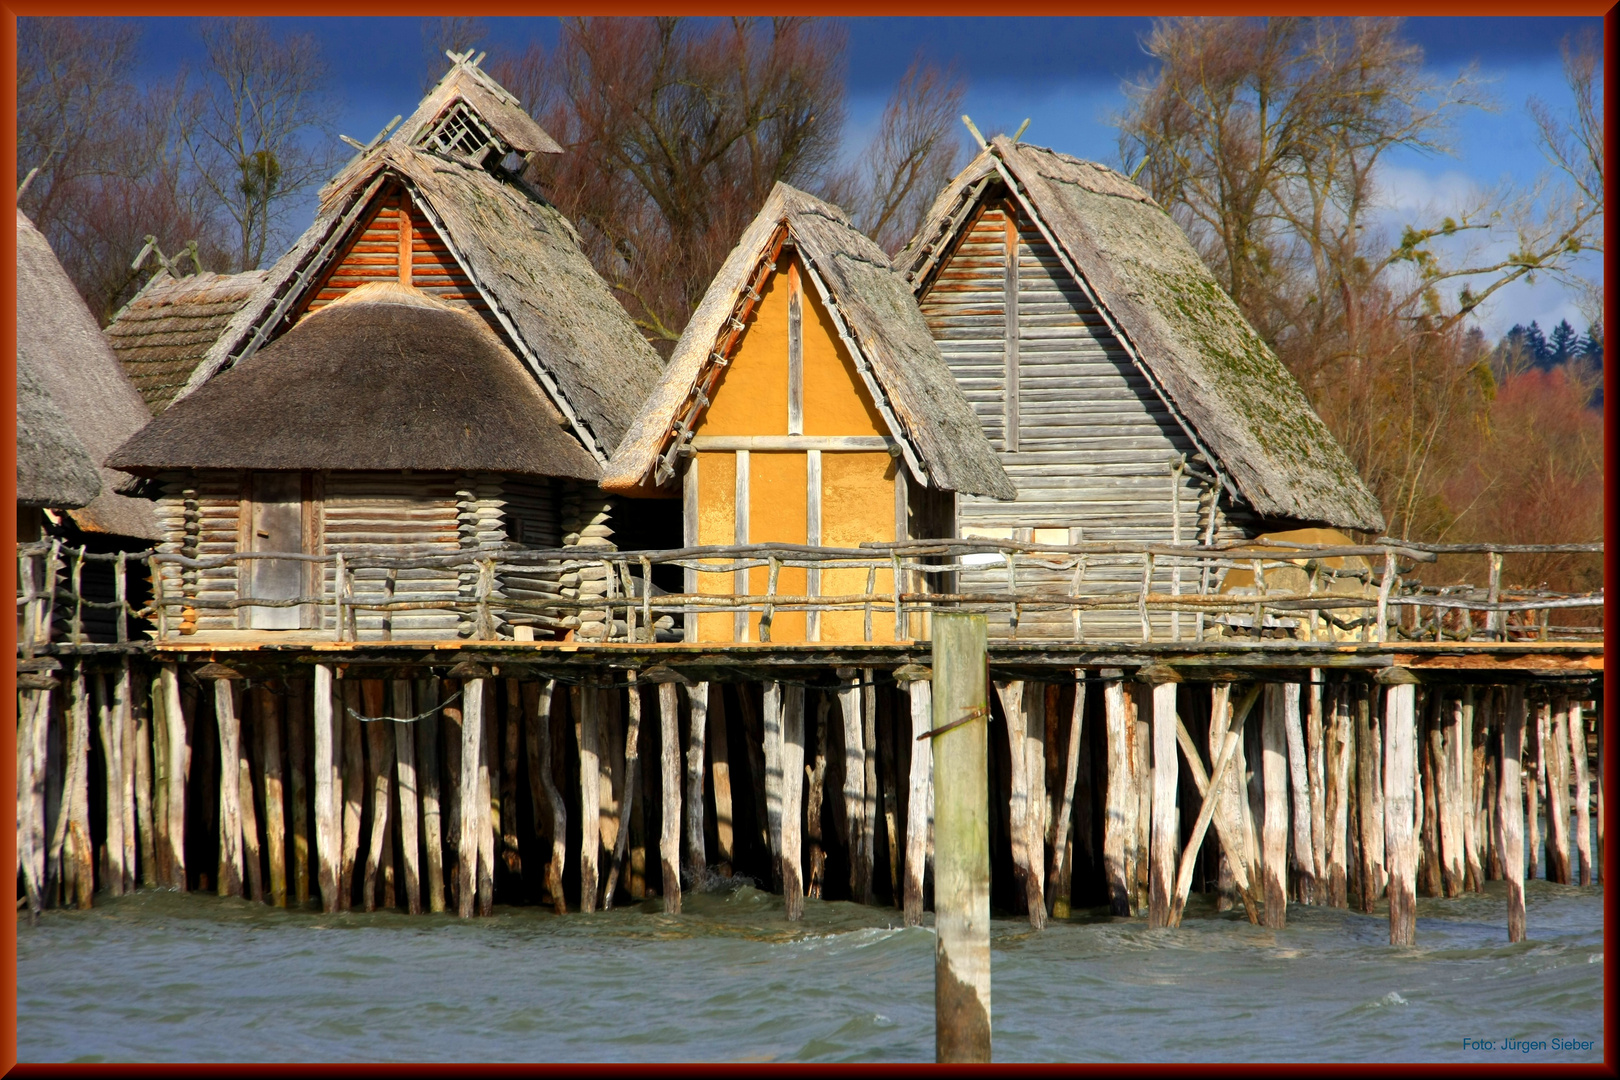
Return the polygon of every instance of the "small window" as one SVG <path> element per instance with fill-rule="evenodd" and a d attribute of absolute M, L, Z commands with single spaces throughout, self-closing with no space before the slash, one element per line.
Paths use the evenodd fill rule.
<path fill-rule="evenodd" d="M 428 133 L 424 144 L 453 156 L 467 158 L 482 164 L 487 155 L 502 149 L 497 139 L 476 113 L 464 101 L 457 101 Z"/>

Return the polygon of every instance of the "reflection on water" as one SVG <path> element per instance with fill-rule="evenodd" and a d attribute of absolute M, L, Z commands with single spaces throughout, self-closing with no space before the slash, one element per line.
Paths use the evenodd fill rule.
<path fill-rule="evenodd" d="M 809 901 L 802 924 L 785 923 L 779 898 L 745 887 L 685 896 L 685 914 L 666 917 L 659 904 L 562 919 L 541 908 L 497 908 L 493 919 L 281 912 L 253 903 L 151 892 L 98 901 L 95 910 L 51 912 L 18 932 L 18 1055 L 20 1060 L 407 1061 L 932 1060 L 932 931 L 900 928 L 898 911 Z M 1528 888 L 1529 943 L 1507 946 L 1503 888 L 1450 901 L 1419 901 L 1418 947 L 1390 948 L 1386 917 L 1291 905 L 1287 930 L 1273 932 L 1193 902 L 1177 931 L 1148 931 L 1143 923 L 1087 913 L 1034 934 L 1022 920 L 997 919 L 993 926 L 994 1057 L 1006 1061 L 1300 1060 L 1601 1061 L 1602 892 L 1532 882 Z M 1528 1052 L 1501 1049 L 1507 1040 L 1546 1041 Z M 1590 1049 L 1555 1049 L 1554 1039 L 1592 1040 Z M 1464 1048 L 1464 1038 L 1495 1042 L 1492 1050 Z"/>

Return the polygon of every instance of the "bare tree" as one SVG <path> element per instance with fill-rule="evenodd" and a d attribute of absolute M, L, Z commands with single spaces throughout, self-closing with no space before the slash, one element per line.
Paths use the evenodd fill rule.
<path fill-rule="evenodd" d="M 533 178 L 581 230 L 587 251 L 645 334 L 667 351 L 727 252 L 777 179 L 814 187 L 834 163 L 843 116 L 842 29 L 834 24 L 801 19 L 732 19 L 701 26 L 676 18 L 595 18 L 566 21 L 554 54 L 533 45 L 526 54 L 492 64 L 492 73 L 515 92 L 569 152 L 536 162 Z"/>
<path fill-rule="evenodd" d="M 27 18 L 19 20 L 18 85 L 18 141 L 19 203 L 45 235 L 92 312 L 105 323 L 158 268 L 155 260 L 137 271 L 130 264 L 150 233 L 169 252 L 194 242 L 205 265 L 223 266 L 222 233 L 194 176 L 185 169 L 176 143 L 177 121 L 185 100 L 183 75 L 173 83 L 138 87 L 128 80 L 141 36 L 135 24 L 107 19 Z"/>
<path fill-rule="evenodd" d="M 1469 71 L 1446 83 L 1424 74 L 1421 50 L 1401 38 L 1399 19 L 1180 19 L 1157 22 L 1146 48 L 1161 64 L 1155 76 L 1130 91 L 1131 107 L 1119 121 L 1121 160 L 1188 231 L 1213 271 L 1295 375 L 1381 499 L 1391 532 L 1406 536 L 1441 533 L 1454 517 L 1443 486 L 1487 421 L 1492 385 L 1487 353 L 1465 325 L 1479 304 L 1512 282 L 1536 273 L 1568 274 L 1574 254 L 1593 243 L 1600 220 L 1582 200 L 1537 200 L 1538 192 L 1488 192 L 1447 216 L 1406 225 L 1398 238 L 1382 237 L 1375 216 L 1387 208 L 1380 178 L 1384 160 L 1394 149 L 1443 152 L 1449 122 L 1462 109 L 1486 105 Z"/>
<path fill-rule="evenodd" d="M 330 131 L 332 100 L 326 90 L 327 73 L 314 37 L 300 34 L 277 39 L 261 19 L 206 20 L 200 28 L 207 58 L 206 85 L 195 108 L 185 117 L 182 135 L 193 169 L 231 222 L 237 235 L 235 262 L 240 269 L 258 268 L 270 248 L 281 246 L 283 217 L 293 197 L 327 178 L 341 159 Z"/>
<path fill-rule="evenodd" d="M 933 199 L 959 168 L 962 146 L 957 126 L 967 86 L 952 70 L 942 70 L 925 62 L 920 53 L 910 64 L 885 107 L 876 132 L 850 169 L 828 182 L 822 194 L 850 210 L 857 226 L 891 254 L 904 245 L 920 225 Z"/>
<path fill-rule="evenodd" d="M 1603 255 L 1605 152 L 1601 98 L 1601 52 L 1595 33 L 1587 31 L 1572 45 L 1567 38 L 1563 44 L 1563 71 L 1573 99 L 1573 115 L 1567 120 L 1539 98 L 1531 98 L 1527 106 L 1536 123 L 1543 152 L 1561 180 L 1559 198 L 1566 214 L 1589 221 L 1592 225 L 1576 238 L 1590 251 Z M 1581 311 L 1589 324 L 1602 324 L 1603 294 L 1602 283 L 1583 276 L 1574 278 L 1572 283 L 1579 290 Z"/>

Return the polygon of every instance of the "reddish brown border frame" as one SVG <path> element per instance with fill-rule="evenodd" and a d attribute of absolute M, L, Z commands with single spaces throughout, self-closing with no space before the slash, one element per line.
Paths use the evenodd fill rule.
<path fill-rule="evenodd" d="M 780 14 L 785 7 L 794 13 L 859 16 L 893 15 L 982 16 L 985 8 L 959 0 L 902 0 L 876 4 L 836 0 L 813 0 L 755 9 L 752 4 L 723 5 L 707 0 L 653 3 L 580 0 L 567 7 L 507 0 L 488 0 L 477 7 L 480 15 L 596 14 L 665 14 L 674 6 L 687 15 Z M 31 15 L 214 15 L 228 13 L 215 4 L 170 2 L 138 6 L 107 0 L 71 3 L 28 0 L 0 4 L 0 175 L 15 176 L 16 17 Z M 8 1075 L 68 1075 L 87 1072 L 158 1076 L 213 1075 L 221 1066 L 17 1066 L 16 909 L 0 905 L 0 1071 Z M 223 4 L 231 13 L 276 16 L 390 15 L 429 16 L 443 13 L 443 3 L 361 1 L 338 5 L 317 0 Z M 1406 3 L 1319 3 L 1311 13 L 1334 15 L 1400 15 L 1509 16 L 1525 14 L 1523 0 L 1489 0 Z M 7 510 L 4 535 L 15 537 L 15 377 L 10 373 L 0 381 L 0 411 L 13 434 L 0 442 L 0 495 L 10 488 L 13 497 L 0 500 L 0 510 Z M 1604 1012 L 1604 1064 L 1588 1066 L 1437 1065 L 1433 1071 L 1471 1076 L 1552 1068 L 1560 1072 L 1617 1076 L 1613 1014 Z M 15 670 L 0 663 L 0 689 L 14 716 L 0 727 L 0 806 L 15 808 Z M 1615 71 L 1617 23 L 1613 5 L 1599 0 L 1558 0 L 1538 5 L 1536 15 L 1603 16 L 1605 72 Z M 1118 0 L 1026 0 L 998 10 L 1007 15 L 1120 15 Z M 0 354 L 16 362 L 15 278 L 8 271 L 0 298 Z M 1605 890 L 1604 999 L 1613 1001 L 1616 951 L 1610 929 L 1616 909 L 1615 892 Z M 547 1072 L 645 1073 L 648 1068 L 569 1066 L 544 1069 L 533 1066 L 485 1066 L 477 1071 L 513 1075 Z M 347 1075 L 429 1076 L 449 1071 L 441 1067 L 393 1065 L 388 1067 L 354 1066 L 341 1069 Z M 1222 13 L 1263 15 L 1299 13 L 1300 3 L 1242 2 Z M 1298 1066 L 1199 1066 L 1208 1076 L 1293 1072 Z M 1211 4 L 1179 0 L 1139 14 L 1173 15 L 1209 13 Z M 666 1066 L 664 1071 L 697 1075 L 752 1072 L 761 1066 Z M 1605 408 L 1605 461 L 1612 466 L 1620 449 L 1613 412 Z M 1612 108 L 1605 115 L 1606 174 L 1611 191 L 1616 120 Z M 1605 520 L 1613 521 L 1620 512 L 1613 473 L 1605 469 Z M 0 229 L 0 267 L 15 267 L 15 230 Z M 1605 547 L 1605 595 L 1620 576 L 1620 550 Z M 0 865 L 15 865 L 15 828 L 0 828 Z M 0 573 L 0 595 L 15 595 L 16 559 L 8 556 Z M 233 1066 L 235 1075 L 282 1075 L 296 1066 Z M 1614 216 L 1605 221 L 1605 280 L 1617 237 Z M 874 1066 L 776 1066 L 806 1073 L 846 1072 Z M 954 1073 L 974 1070 L 970 1067 L 878 1066 L 891 1073 L 939 1069 Z M 15 652 L 15 621 L 0 618 L 6 655 Z M 1617 754 L 1613 737 L 1605 738 L 1604 775 L 1613 775 Z M 1613 867 L 1614 829 L 1608 826 L 1601 858 L 1604 868 Z M 1614 327 L 1616 302 L 1613 290 L 1605 289 L 1604 325 Z M 1605 607 L 1605 641 L 1614 636 L 1620 624 L 1612 604 Z M 1620 659 L 1605 651 L 1605 685 L 1616 682 Z M 1605 693 L 1603 722 L 1612 735 L 1616 705 Z M 1170 1075 L 1183 1069 L 1145 1064 L 1128 1070 Z M 1604 401 L 1614 403 L 1616 386 L 1604 367 Z M 1317 1065 L 1323 1074 L 1348 1074 L 1358 1066 Z M 1092 1074 L 1125 1071 L 1114 1067 L 1089 1067 Z M 1038 1071 L 1078 1071 L 1078 1067 L 1053 1066 Z"/>

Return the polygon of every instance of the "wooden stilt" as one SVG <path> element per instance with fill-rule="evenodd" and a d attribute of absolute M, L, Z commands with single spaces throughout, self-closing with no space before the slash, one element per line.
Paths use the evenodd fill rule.
<path fill-rule="evenodd" d="M 686 789 L 683 806 L 685 814 L 685 876 L 694 883 L 701 883 L 707 873 L 707 855 L 705 843 L 705 825 L 704 774 L 708 703 L 708 684 L 704 682 L 686 688 L 690 721 L 685 773 Z"/>
<path fill-rule="evenodd" d="M 1316 879 L 1315 874 L 1316 859 L 1312 833 L 1314 809 L 1309 780 L 1310 765 L 1303 730 L 1300 688 L 1298 683 L 1290 682 L 1281 685 L 1283 717 L 1286 735 L 1289 775 L 1292 797 L 1292 845 L 1301 902 L 1311 904 L 1315 902 Z"/>
<path fill-rule="evenodd" d="M 481 705 L 482 727 L 477 766 L 477 836 L 476 881 L 478 914 L 483 917 L 492 916 L 495 864 L 495 838 L 500 833 L 498 737 L 498 729 L 494 698 L 495 681 L 485 679 Z"/>
<path fill-rule="evenodd" d="M 1442 878 L 1447 897 L 1461 896 L 1467 885 L 1466 843 L 1464 833 L 1465 824 L 1464 731 L 1464 700 L 1459 696 L 1441 699 L 1439 721 L 1435 729 L 1436 753 L 1437 802 Z"/>
<path fill-rule="evenodd" d="M 418 714 L 427 713 L 416 724 L 415 748 L 417 759 L 417 781 L 421 796 L 422 842 L 424 851 L 427 904 L 429 912 L 438 913 L 447 910 L 444 871 L 444 821 L 439 758 L 440 716 L 434 710 L 439 702 L 439 682 L 430 678 L 417 681 L 415 698 Z"/>
<path fill-rule="evenodd" d="M 44 906 L 46 893 L 46 849 L 45 820 L 46 742 L 52 690 L 34 689 L 20 693 L 21 723 L 18 740 L 19 774 L 18 808 L 19 820 L 19 858 L 31 917 L 37 918 Z"/>
<path fill-rule="evenodd" d="M 599 732 L 597 698 L 595 687 L 576 687 L 571 688 L 576 728 L 576 740 L 579 750 L 579 773 L 581 800 L 580 894 L 582 912 L 596 911 L 596 900 L 600 886 L 598 862 L 601 841 L 599 808 L 600 800 Z"/>
<path fill-rule="evenodd" d="M 1220 747 L 1212 760 L 1210 779 L 1188 843 L 1179 863 L 1166 924 L 1171 927 L 1179 926 L 1186 901 L 1189 895 L 1196 856 L 1201 847 L 1209 825 L 1221 808 L 1230 764 L 1241 741 L 1241 737 L 1237 730 L 1222 730 L 1215 737 L 1220 739 Z M 1225 699 L 1230 687 L 1221 687 L 1217 690 Z M 1216 702 L 1217 709 L 1224 711 L 1226 702 L 1222 700 Z"/>
<path fill-rule="evenodd" d="M 123 727 L 120 704 L 114 701 L 107 676 L 98 673 L 97 685 L 100 708 L 99 722 L 103 761 L 106 869 L 103 885 L 111 895 L 118 896 L 124 893 L 123 786 Z"/>
<path fill-rule="evenodd" d="M 969 717 L 990 715 L 985 678 L 985 616 L 942 612 L 933 615 L 933 718 L 936 794 L 936 1062 L 990 1062 L 991 1056 L 989 853 L 988 844 L 988 725 Z"/>
<path fill-rule="evenodd" d="M 1356 728 L 1358 808 L 1361 862 L 1360 877 L 1361 883 L 1360 910 L 1371 913 L 1377 899 L 1384 894 L 1386 885 L 1383 761 L 1383 722 L 1378 702 L 1366 684 L 1356 684 L 1354 701 Z"/>
<path fill-rule="evenodd" d="M 523 725 L 520 684 L 516 678 L 508 678 L 506 682 L 503 714 L 504 740 L 500 772 L 501 813 L 500 818 L 501 851 L 500 860 L 510 880 L 522 882 L 521 854 L 519 846 L 517 803 L 517 765 L 520 752 L 521 730 Z"/>
<path fill-rule="evenodd" d="M 782 886 L 782 856 L 783 742 L 783 688 L 780 682 L 771 681 L 764 684 L 762 698 L 763 752 L 765 764 L 765 788 L 768 838 L 771 857 L 773 883 L 779 890 Z"/>
<path fill-rule="evenodd" d="M 339 910 L 338 870 L 342 859 L 340 828 L 340 777 L 336 755 L 340 748 L 341 732 L 336 713 L 340 706 L 335 701 L 334 671 L 330 665 L 318 664 L 314 666 L 313 693 L 313 759 L 316 851 L 319 889 L 324 913 L 332 914 Z"/>
<path fill-rule="evenodd" d="M 1417 757 L 1415 722 L 1416 687 L 1411 683 L 1396 683 L 1386 690 L 1384 766 L 1385 846 L 1389 877 L 1390 937 L 1391 945 L 1412 945 L 1415 940 L 1415 918 L 1417 839 L 1414 834 Z"/>
<path fill-rule="evenodd" d="M 287 904 L 285 806 L 282 778 L 281 721 L 280 699 L 267 684 L 261 683 L 254 687 L 257 732 L 260 738 L 262 786 L 265 812 L 265 838 L 269 867 L 269 902 L 274 906 L 285 908 Z"/>
<path fill-rule="evenodd" d="M 1583 886 L 1592 884 L 1592 859 L 1590 802 L 1591 797 L 1585 720 L 1580 701 L 1569 700 L 1565 702 L 1567 713 L 1566 725 L 1575 785 L 1574 808 L 1575 847 L 1578 860 L 1578 883 Z"/>
<path fill-rule="evenodd" d="M 932 682 L 926 678 L 907 683 L 911 720 L 911 752 L 906 836 L 905 879 L 903 894 L 903 911 L 906 926 L 921 925 L 924 909 L 924 889 L 927 864 L 927 843 L 929 828 L 929 798 L 932 785 L 932 739 L 922 737 L 932 729 Z"/>
<path fill-rule="evenodd" d="M 363 805 L 366 787 L 366 771 L 362 725 L 357 716 L 361 706 L 361 692 L 359 680 L 345 679 L 341 684 L 343 704 L 342 728 L 343 738 L 341 763 L 343 780 L 342 858 L 339 870 L 338 891 L 340 910 L 350 911 L 363 821 Z"/>
<path fill-rule="evenodd" d="M 125 893 L 134 892 L 137 872 L 136 860 L 135 753 L 136 739 L 133 706 L 133 682 L 129 658 L 121 658 L 114 687 L 115 717 L 120 730 L 120 782 L 119 799 L 123 853 L 123 879 L 121 885 Z"/>
<path fill-rule="evenodd" d="M 1568 698 L 1559 694 L 1547 705 L 1548 723 L 1542 754 L 1546 772 L 1546 877 L 1548 881 L 1566 885 L 1571 884 L 1569 783 L 1570 776 L 1571 744 L 1568 720 Z"/>
<path fill-rule="evenodd" d="M 531 792 L 537 829 L 549 829 L 551 855 L 546 868 L 546 891 L 557 914 L 566 914 L 567 909 L 563 891 L 563 876 L 567 831 L 567 808 L 555 781 L 552 769 L 550 722 L 556 680 L 524 683 L 523 692 Z"/>
<path fill-rule="evenodd" d="M 1526 732 L 1534 764 L 1534 773 L 1525 781 L 1526 877 L 1530 879 L 1537 877 L 1538 863 L 1542 856 L 1540 832 L 1540 819 L 1546 785 L 1546 755 L 1548 719 L 1546 704 L 1538 702 L 1528 707 Z"/>
<path fill-rule="evenodd" d="M 1059 918 L 1069 918 L 1072 881 L 1073 843 L 1071 828 L 1074 817 L 1074 806 L 1080 768 L 1080 754 L 1083 732 L 1082 725 L 1086 693 L 1083 669 L 1076 669 L 1073 703 L 1066 746 L 1064 781 L 1053 841 L 1054 862 L 1049 891 L 1050 913 Z"/>
<path fill-rule="evenodd" d="M 822 899 L 825 882 L 826 855 L 823 808 L 825 801 L 825 784 L 827 768 L 827 722 L 831 704 L 828 694 L 817 692 L 816 697 L 816 717 L 814 733 L 816 749 L 812 765 L 805 766 L 808 779 L 806 802 L 806 838 L 810 853 L 805 892 L 807 898 Z"/>
<path fill-rule="evenodd" d="M 862 689 L 855 668 L 839 668 L 836 673 L 841 682 L 839 694 L 844 751 L 843 770 L 843 800 L 849 833 L 850 879 L 851 894 L 856 900 L 863 901 L 871 896 L 873 856 L 869 821 L 865 815 L 865 756 L 861 710 Z"/>
<path fill-rule="evenodd" d="M 1027 743 L 1030 717 L 1025 705 L 1025 684 L 1022 680 L 997 681 L 995 687 L 1002 706 L 1009 749 L 1010 771 L 1010 790 L 1008 799 L 1010 843 L 1015 881 L 1024 901 L 1031 926 L 1041 930 L 1046 920 L 1040 880 L 1043 868 L 1036 865 L 1030 842 L 1033 831 L 1030 821 L 1032 813 L 1031 784 Z"/>
<path fill-rule="evenodd" d="M 378 878 L 385 859 L 391 862 L 391 846 L 387 844 L 391 805 L 391 780 L 395 755 L 392 743 L 392 725 L 377 718 L 385 716 L 383 680 L 365 679 L 361 683 L 365 714 L 371 722 L 365 724 L 372 810 L 368 849 L 362 884 L 363 907 L 368 913 L 376 908 Z"/>
<path fill-rule="evenodd" d="M 262 784 L 255 785 L 251 757 L 253 747 L 263 741 L 258 738 L 258 717 L 256 708 L 249 712 L 237 711 L 242 720 L 237 759 L 239 799 L 241 817 L 243 861 L 249 896 L 254 902 L 263 903 L 266 898 L 263 860 L 256 791 L 262 794 Z M 237 689 L 234 684 L 221 680 L 216 685 L 223 684 L 233 696 L 233 710 L 243 703 L 236 697 Z"/>
<path fill-rule="evenodd" d="M 1132 765 L 1138 802 L 1136 821 L 1137 827 L 1135 843 L 1131 856 L 1134 869 L 1133 882 L 1133 916 L 1146 916 L 1150 901 L 1149 879 L 1152 813 L 1152 756 L 1151 701 L 1145 711 L 1141 706 L 1140 682 L 1126 685 L 1126 702 L 1135 736 L 1132 746 Z"/>
<path fill-rule="evenodd" d="M 159 679 L 165 694 L 165 720 L 168 728 L 167 749 L 169 754 L 168 787 L 166 808 L 168 817 L 167 837 L 169 846 L 167 862 L 171 870 L 170 886 L 182 892 L 187 890 L 187 877 L 185 856 L 185 796 L 189 751 L 184 710 L 182 706 L 177 665 L 165 664 Z"/>
<path fill-rule="evenodd" d="M 659 687 L 662 819 L 660 855 L 665 913 L 680 914 L 682 905 L 682 886 L 679 867 L 681 812 L 681 752 L 678 727 L 678 702 L 675 683 L 662 683 Z"/>
<path fill-rule="evenodd" d="M 865 838 L 866 868 L 864 874 L 865 887 L 862 902 L 872 906 L 877 902 L 876 885 L 876 870 L 878 855 L 878 808 L 880 797 L 878 774 L 878 752 L 876 726 L 877 699 L 873 668 L 864 668 L 861 673 L 862 691 L 864 775 L 863 830 Z"/>
<path fill-rule="evenodd" d="M 464 741 L 464 715 L 465 687 L 448 679 L 440 684 L 440 698 L 448 703 L 440 709 L 442 734 L 443 774 L 441 797 L 445 839 L 445 868 L 447 909 L 460 910 L 460 848 L 462 809 L 462 748 Z"/>
<path fill-rule="evenodd" d="M 805 687 L 797 683 L 784 686 L 782 716 L 782 807 L 781 830 L 783 891 L 786 916 L 792 922 L 802 918 L 804 905 L 801 822 L 803 810 L 802 799 L 804 780 L 804 725 Z"/>
<path fill-rule="evenodd" d="M 1330 906 L 1348 908 L 1348 838 L 1350 790 L 1349 786 L 1352 739 L 1351 703 L 1347 684 L 1339 683 L 1334 688 L 1330 700 L 1330 720 L 1326 742 L 1329 757 L 1326 808 L 1327 901 Z"/>
<path fill-rule="evenodd" d="M 1262 876 L 1264 895 L 1264 924 L 1276 930 L 1286 925 L 1287 890 L 1287 832 L 1288 818 L 1287 717 L 1288 703 L 1284 686 L 1269 682 L 1264 688 L 1264 710 L 1262 718 L 1262 769 L 1264 798 Z"/>
<path fill-rule="evenodd" d="M 485 700 L 488 679 L 470 678 L 463 681 L 460 732 L 459 790 L 457 892 L 458 916 L 471 919 L 476 909 L 479 850 L 479 829 L 483 815 L 479 809 L 479 774 L 482 757 Z M 588 894 L 593 908 L 596 889 L 594 853 L 592 848 Z M 597 774 L 594 759 L 588 774 L 594 783 Z M 586 814 L 582 817 L 595 819 L 593 815 Z M 582 776 L 586 774 L 582 760 Z"/>
<path fill-rule="evenodd" d="M 1523 827 L 1525 816 L 1521 774 L 1526 713 L 1523 687 L 1515 685 L 1506 690 L 1506 707 L 1501 717 L 1500 812 L 1502 859 L 1508 892 L 1508 940 L 1515 943 L 1525 940 L 1526 932 L 1524 893 L 1524 877 L 1525 861 Z"/>
<path fill-rule="evenodd" d="M 1223 748 L 1228 731 L 1238 734 L 1227 776 L 1218 787 L 1206 773 L 1195 744 L 1184 724 L 1177 720 L 1176 738 L 1201 799 L 1215 803 L 1211 816 L 1233 883 L 1251 924 L 1259 924 L 1261 904 L 1255 894 L 1257 877 L 1260 871 L 1248 850 L 1248 835 L 1243 819 L 1243 809 L 1247 804 L 1242 792 L 1243 726 L 1261 692 L 1260 684 L 1252 685 L 1234 711 L 1231 706 L 1229 685 L 1221 684 L 1212 691 L 1210 738 Z"/>
<path fill-rule="evenodd" d="M 1455 796 L 1461 847 L 1460 854 L 1463 871 L 1463 889 L 1479 891 L 1483 878 L 1477 839 L 1479 794 L 1477 783 L 1474 739 L 1476 704 L 1476 690 L 1472 685 L 1464 687 L 1457 711 L 1459 721 L 1454 752 L 1460 770 L 1458 787 Z"/>
<path fill-rule="evenodd" d="M 394 721 L 392 725 L 396 753 L 397 805 L 403 867 L 403 882 L 408 914 L 416 915 L 422 912 L 419 849 L 419 784 L 417 771 L 416 724 Z M 408 680 L 398 678 L 392 682 L 393 717 L 406 718 L 416 715 L 412 683 Z"/>
<path fill-rule="evenodd" d="M 213 682 L 215 713 L 219 736 L 220 758 L 222 765 L 220 772 L 219 855 L 217 871 L 217 892 L 220 897 L 243 897 L 243 828 L 239 762 L 242 758 L 239 721 L 235 713 L 233 690 L 229 680 L 218 679 Z"/>
<path fill-rule="evenodd" d="M 1130 916 L 1134 907 L 1134 862 L 1132 857 L 1137 829 L 1138 801 L 1130 746 L 1134 734 L 1125 703 L 1124 685 L 1115 674 L 1105 670 L 1104 700 L 1107 743 L 1107 785 L 1105 797 L 1104 840 L 1104 869 L 1112 913 L 1117 916 Z"/>
<path fill-rule="evenodd" d="M 142 886 L 153 887 L 159 882 L 154 831 L 152 739 L 153 733 L 151 694 L 138 692 L 147 683 L 136 684 L 137 697 L 134 703 L 135 745 L 134 777 L 136 816 L 139 839 L 139 879 Z M 50 704 L 49 692 L 42 692 L 39 704 L 40 711 L 36 733 L 35 766 L 37 770 L 36 825 L 41 837 L 38 855 L 41 869 L 40 880 L 43 884 L 44 764 L 46 725 Z"/>
<path fill-rule="evenodd" d="M 1153 686 L 1152 745 L 1153 800 L 1150 857 L 1150 889 L 1149 928 L 1163 928 L 1171 925 L 1179 844 L 1179 824 L 1177 816 L 1177 790 L 1178 770 L 1176 746 L 1176 727 L 1179 721 L 1176 709 L 1177 686 L 1176 682 L 1164 682 Z M 1189 888 L 1191 870 L 1189 862 Z"/>
<path fill-rule="evenodd" d="M 301 909 L 311 899 L 311 881 L 309 857 L 309 843 L 306 729 L 309 722 L 308 687 L 307 680 L 288 680 L 286 725 L 291 827 L 290 851 L 293 863 L 293 899 Z"/>
<path fill-rule="evenodd" d="M 706 697 L 709 703 L 707 721 L 708 739 L 716 820 L 716 832 L 719 860 L 718 868 L 722 876 L 730 877 L 735 863 L 733 800 L 727 729 L 727 721 L 722 684 L 716 683 Z"/>
<path fill-rule="evenodd" d="M 1439 738 L 1438 695 L 1432 692 L 1421 693 L 1417 708 L 1417 751 L 1419 767 L 1419 786 L 1414 799 L 1416 811 L 1415 834 L 1418 839 L 1417 881 L 1420 895 L 1432 897 L 1443 895 L 1442 858 L 1439 848 L 1440 788 L 1442 784 Z"/>
<path fill-rule="evenodd" d="M 609 875 L 602 894 L 601 906 L 603 910 L 611 910 L 630 839 L 630 819 L 634 808 L 639 776 L 639 750 L 642 716 L 642 697 L 635 673 L 631 672 L 629 677 L 630 685 L 628 689 L 628 727 L 626 733 L 622 796 L 620 807 L 620 826 L 617 832 Z"/>
<path fill-rule="evenodd" d="M 1044 929 L 1047 913 L 1045 886 L 1048 871 L 1047 842 L 1050 815 L 1047 792 L 1046 727 L 1046 685 L 1039 683 L 1031 683 L 1026 686 L 1022 704 L 1025 717 L 1024 744 L 1025 775 L 1028 786 L 1025 821 L 1025 849 L 1029 874 L 1026 884 L 1026 903 L 1030 910 L 1032 927 Z"/>
<path fill-rule="evenodd" d="M 1306 688 L 1304 741 L 1308 766 L 1309 819 L 1313 860 L 1312 881 L 1312 904 L 1321 901 L 1325 896 L 1328 876 L 1326 843 L 1326 762 L 1323 671 L 1312 668 Z"/>

